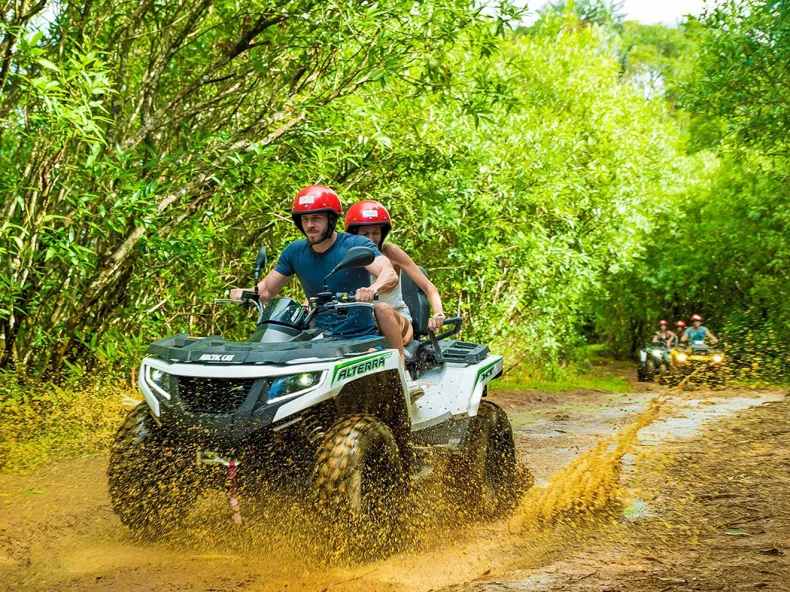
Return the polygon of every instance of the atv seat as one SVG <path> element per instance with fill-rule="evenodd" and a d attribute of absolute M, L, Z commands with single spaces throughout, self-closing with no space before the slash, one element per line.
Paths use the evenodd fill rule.
<path fill-rule="evenodd" d="M 428 321 L 430 317 L 430 306 L 427 296 L 407 274 L 403 273 L 401 276 L 401 286 L 403 299 L 409 309 L 412 319 L 415 341 L 420 337 L 428 335 Z M 428 276 L 423 267 L 418 267 L 423 274 L 427 279 Z"/>
<path fill-rule="evenodd" d="M 440 352 L 436 352 L 432 342 L 428 338 L 430 334 L 428 326 L 428 321 L 430 317 L 430 306 L 427 296 L 407 274 L 403 273 L 401 277 L 401 286 L 403 299 L 409 309 L 412 319 L 414 338 L 412 342 L 405 346 L 407 366 L 412 377 L 417 377 L 428 369 L 443 364 L 443 359 Z M 429 277 L 423 268 L 419 267 L 420 271 L 427 277 Z"/>

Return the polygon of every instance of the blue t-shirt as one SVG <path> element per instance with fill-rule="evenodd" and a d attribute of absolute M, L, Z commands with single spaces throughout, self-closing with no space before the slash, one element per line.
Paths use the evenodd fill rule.
<path fill-rule="evenodd" d="M 708 328 L 701 326 L 697 329 L 690 327 L 685 330 L 685 334 L 688 335 L 689 341 L 693 343 L 701 341 L 704 343 L 705 336 L 708 332 Z"/>
<path fill-rule="evenodd" d="M 376 245 L 366 237 L 339 232 L 334 243 L 325 253 L 316 253 L 305 239 L 292 242 L 282 252 L 274 269 L 279 273 L 286 276 L 297 276 L 308 299 L 323 291 L 325 277 L 340 263 L 349 248 L 356 246 L 370 247 L 378 258 L 381 254 Z M 351 338 L 376 334 L 377 330 L 371 307 L 349 307 L 347 316 L 340 316 L 333 313 L 321 313 L 316 317 L 315 325 L 332 333 L 337 338 Z M 328 279 L 328 288 L 330 292 L 344 292 L 353 293 L 359 288 L 371 286 L 371 277 L 364 267 L 339 271 Z"/>

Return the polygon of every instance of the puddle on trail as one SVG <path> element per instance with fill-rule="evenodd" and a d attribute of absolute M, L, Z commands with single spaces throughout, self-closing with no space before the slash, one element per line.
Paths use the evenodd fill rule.
<path fill-rule="evenodd" d="M 755 396 L 725 397 L 708 397 L 704 399 L 671 399 L 670 404 L 673 409 L 672 416 L 647 426 L 639 432 L 638 437 L 641 445 L 648 446 L 655 446 L 664 442 L 682 439 L 688 439 L 698 435 L 707 424 L 738 413 L 751 407 L 774 401 L 781 401 L 785 396 L 777 393 L 755 393 Z"/>
<path fill-rule="evenodd" d="M 749 408 L 784 399 L 785 394 L 775 392 L 763 393 L 757 392 L 736 396 L 711 396 L 706 392 L 682 393 L 669 391 L 654 397 L 636 420 L 612 436 L 605 438 L 559 471 L 542 486 L 536 486 L 525 495 L 509 524 L 510 532 L 522 538 L 532 536 L 537 532 L 567 528 L 581 531 L 584 524 L 596 519 L 599 526 L 608 521 L 615 526 L 619 518 L 611 510 L 619 508 L 621 518 L 631 521 L 655 516 L 651 505 L 625 484 L 632 482 L 638 467 L 637 459 L 641 454 L 659 453 L 660 444 L 695 438 L 712 424 Z M 508 582 L 499 582 L 493 587 L 485 583 L 464 590 L 508 591 L 513 590 L 551 590 L 558 574 L 572 575 L 574 566 L 559 562 L 524 576 L 516 573 L 516 578 Z"/>
<path fill-rule="evenodd" d="M 650 513 L 646 503 L 629 494 L 622 486 L 623 477 L 634 470 L 635 464 L 633 455 L 641 446 L 656 446 L 661 443 L 681 439 L 688 439 L 698 434 L 705 425 L 754 406 L 782 399 L 784 395 L 775 393 L 755 393 L 751 396 L 722 397 L 698 394 L 696 399 L 672 390 L 652 397 L 647 407 L 634 421 L 610 437 L 603 439 L 560 470 L 543 486 L 533 487 L 523 498 L 509 524 L 510 533 L 521 534 L 559 522 L 576 526 L 617 502 L 627 501 L 631 519 Z"/>
<path fill-rule="evenodd" d="M 658 443 L 696 437 L 710 424 L 752 406 L 784 398 L 776 393 L 666 393 L 662 395 L 630 394 L 607 398 L 597 411 L 586 405 L 565 403 L 542 414 L 519 406 L 516 398 L 504 407 L 521 416 L 514 423 L 519 449 L 529 463 L 540 455 L 539 486 L 532 488 L 511 521 L 462 526 L 440 525 L 415 548 L 382 561 L 355 567 L 318 568 L 299 552 L 290 536 L 285 539 L 263 531 L 247 538 L 229 530 L 223 514 L 201 521 L 186 544 L 140 545 L 131 540 L 107 507 L 103 460 L 86 460 L 63 467 L 50 484 L 34 478 L 16 479 L 14 483 L 47 491 L 42 495 L 7 498 L 17 509 L 15 533 L 33 536 L 32 569 L 38 573 L 25 578 L 25 589 L 120 590 L 156 589 L 161 591 L 228 589 L 309 591 L 334 590 L 377 592 L 405 591 L 420 592 L 477 580 L 486 573 L 513 578 L 516 566 L 523 570 L 506 590 L 538 590 L 551 588 L 552 576 L 545 567 L 539 574 L 530 571 L 579 553 L 590 530 L 579 526 L 584 514 L 614 518 L 605 511 L 614 500 L 627 519 L 638 520 L 650 514 L 650 505 L 623 488 L 623 480 L 636 469 L 636 459 L 643 450 L 659 451 Z M 35 537 L 28 525 L 47 524 L 47 534 Z M 64 484 L 81 490 L 78 501 Z M 0 554 L 0 590 L 2 586 L 3 561 Z M 101 484 L 100 488 L 85 486 L 91 483 Z M 27 560 L 20 555 L 17 565 Z"/>

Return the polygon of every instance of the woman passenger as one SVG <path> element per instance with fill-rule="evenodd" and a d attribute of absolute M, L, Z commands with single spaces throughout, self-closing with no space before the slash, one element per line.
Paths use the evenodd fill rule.
<path fill-rule="evenodd" d="M 378 246 L 382 254 L 389 258 L 399 278 L 404 271 L 426 295 L 430 303 L 433 313 L 428 322 L 429 329 L 437 333 L 443 325 L 445 317 L 439 292 L 431 281 L 423 274 L 415 263 L 405 251 L 391 242 L 385 244 L 385 240 L 391 229 L 391 218 L 385 207 L 376 200 L 364 200 L 352 205 L 345 217 L 345 231 L 367 237 Z M 393 344 L 400 352 L 403 359 L 404 353 L 402 348 L 413 340 L 413 332 L 412 321 L 408 307 L 403 299 L 400 281 L 396 289 L 388 293 L 379 293 L 379 300 L 374 307 L 374 314 L 379 325 L 384 315 L 394 315 L 400 325 L 403 341 L 401 347 Z"/>

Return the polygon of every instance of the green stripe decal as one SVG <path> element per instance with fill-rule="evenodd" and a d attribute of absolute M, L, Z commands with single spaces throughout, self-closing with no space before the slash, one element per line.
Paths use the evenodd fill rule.
<path fill-rule="evenodd" d="M 390 351 L 382 353 L 353 359 L 342 363 L 335 366 L 332 378 L 332 385 L 337 381 L 359 376 L 384 367 L 387 359 L 394 353 Z"/>
<path fill-rule="evenodd" d="M 491 364 L 479 370 L 478 371 L 473 389 L 474 390 L 479 382 L 488 378 L 493 374 L 493 370 L 498 363 L 502 358 L 496 360 Z"/>

